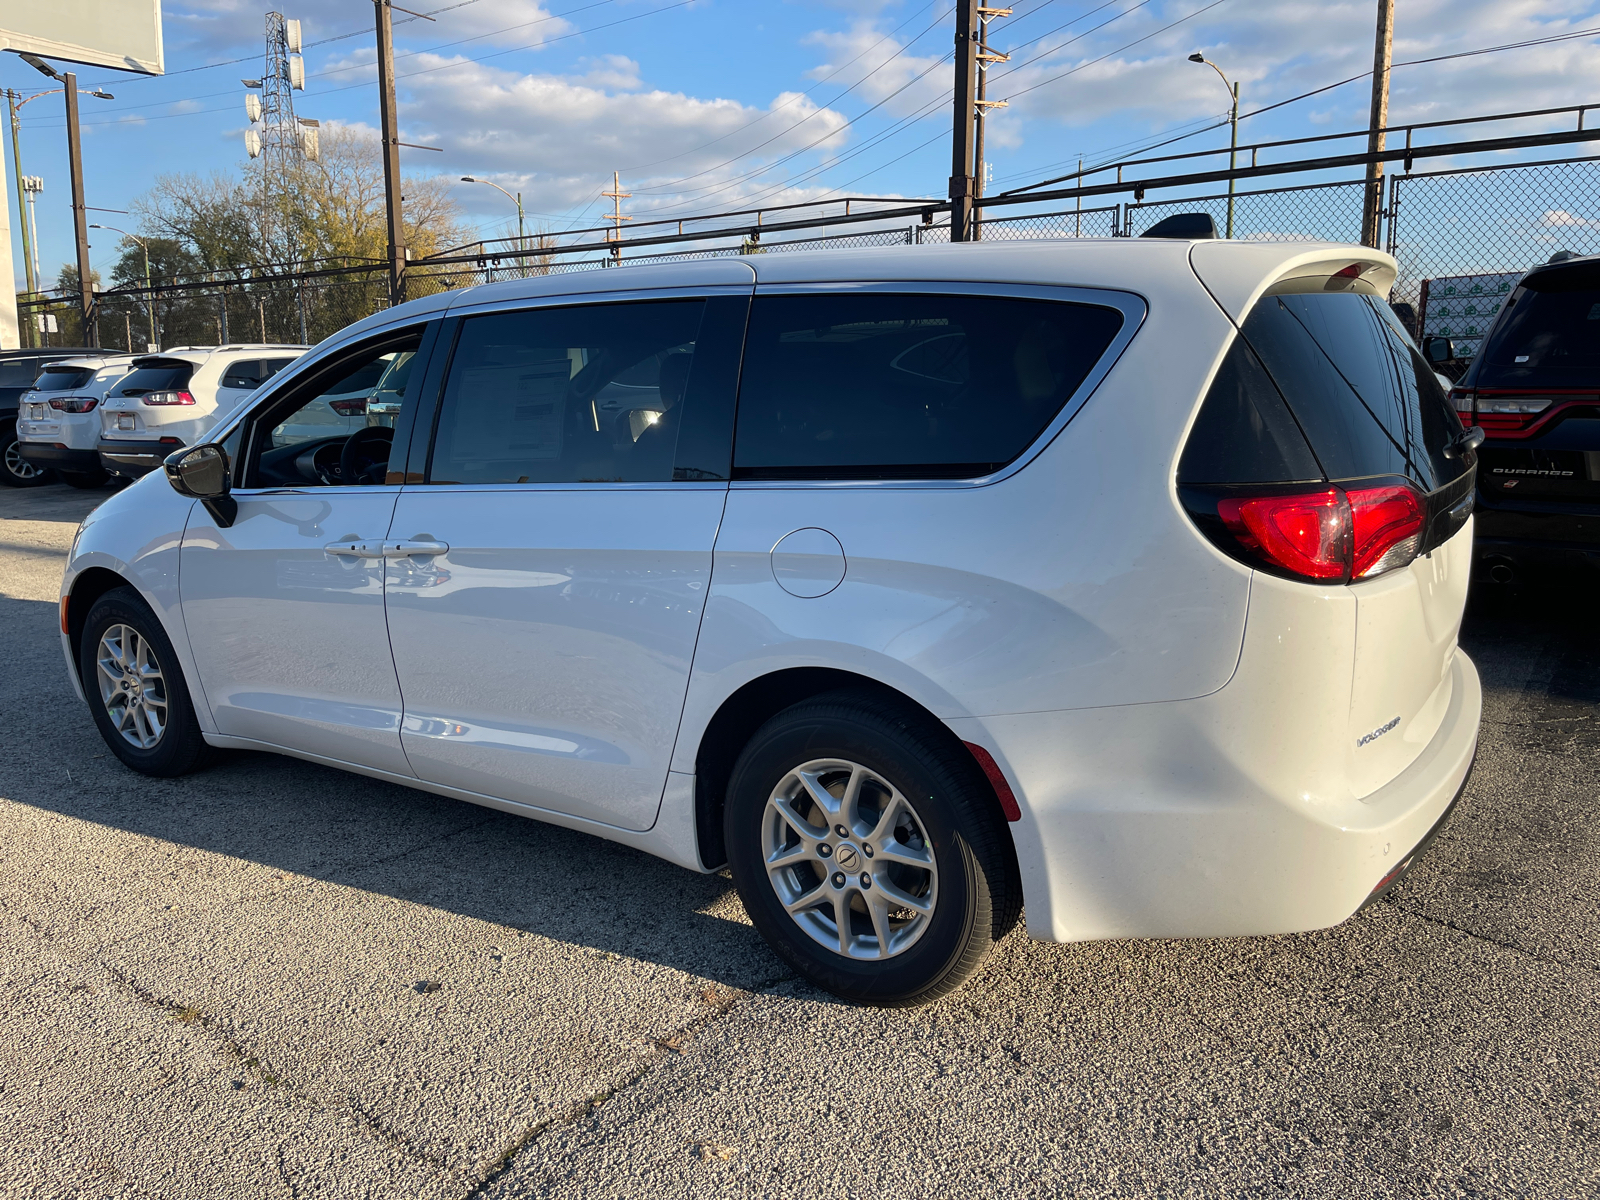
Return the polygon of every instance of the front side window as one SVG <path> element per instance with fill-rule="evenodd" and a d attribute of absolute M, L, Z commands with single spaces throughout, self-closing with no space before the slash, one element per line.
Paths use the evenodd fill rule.
<path fill-rule="evenodd" d="M 249 475 L 256 487 L 369 486 L 385 482 L 396 426 L 407 401 L 404 384 L 421 342 L 421 330 L 391 336 L 373 345 L 345 352 L 296 380 L 259 410 L 252 446 L 255 458 Z"/>
<path fill-rule="evenodd" d="M 1120 310 L 1096 305 L 970 295 L 858 293 L 762 296 L 753 301 L 738 407 L 733 477 L 748 479 L 962 478 L 985 475 L 1013 461 L 1044 431 L 1105 354 L 1125 320 Z"/>
<path fill-rule="evenodd" d="M 453 353 L 438 422 L 428 481 L 437 484 L 651 482 L 672 480 L 676 445 L 706 301 L 691 299 L 544 308 L 471 317 L 464 321 Z"/>

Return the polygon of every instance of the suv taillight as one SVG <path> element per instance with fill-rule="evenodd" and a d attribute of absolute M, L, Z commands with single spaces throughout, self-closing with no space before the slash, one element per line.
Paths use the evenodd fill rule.
<path fill-rule="evenodd" d="M 348 416 L 365 415 L 368 410 L 368 402 L 366 397 L 356 399 L 336 400 L 328 402 L 330 408 L 342 416 Z"/>
<path fill-rule="evenodd" d="M 98 398 L 58 398 L 49 400 L 50 407 L 58 411 L 77 414 L 86 413 L 94 410 L 98 403 Z"/>
<path fill-rule="evenodd" d="M 1449 396 L 1452 403 L 1463 426 L 1469 428 L 1475 424 L 1474 406 L 1476 394 L 1472 389 L 1455 388 L 1450 391 Z"/>
<path fill-rule="evenodd" d="M 195 399 L 189 391 L 185 390 L 152 391 L 142 398 L 141 403 L 147 406 L 186 405 L 192 405 L 196 403 Z"/>
<path fill-rule="evenodd" d="M 1289 576 L 1331 583 L 1371 578 L 1408 564 L 1417 556 L 1426 524 L 1424 499 L 1408 486 L 1390 485 L 1349 489 L 1330 486 L 1319 490 L 1218 498 L 1216 511 L 1227 533 L 1248 556 Z"/>

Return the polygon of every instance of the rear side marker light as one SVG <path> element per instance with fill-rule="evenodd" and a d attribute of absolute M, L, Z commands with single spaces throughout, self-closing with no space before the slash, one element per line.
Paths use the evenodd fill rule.
<path fill-rule="evenodd" d="M 147 406 L 191 405 L 196 403 L 195 399 L 189 391 L 183 390 L 172 390 L 170 391 L 155 391 L 147 394 L 142 398 L 141 403 Z"/>
<path fill-rule="evenodd" d="M 1008 822 L 1016 822 L 1021 820 L 1020 808 L 1007 780 L 991 754 L 983 746 L 970 742 L 964 744 L 980 766 L 995 792 L 1003 812 Z"/>
<path fill-rule="evenodd" d="M 79 414 L 90 412 L 94 410 L 98 403 L 98 398 L 63 398 L 59 399 L 50 399 L 49 404 L 52 409 L 68 413 Z"/>
<path fill-rule="evenodd" d="M 1394 485 L 1348 490 L 1336 487 L 1287 495 L 1218 499 L 1216 508 L 1224 525 L 1243 548 L 1296 577 L 1337 583 L 1370 578 L 1409 564 L 1419 551 L 1426 523 L 1423 499 L 1409 487 Z"/>

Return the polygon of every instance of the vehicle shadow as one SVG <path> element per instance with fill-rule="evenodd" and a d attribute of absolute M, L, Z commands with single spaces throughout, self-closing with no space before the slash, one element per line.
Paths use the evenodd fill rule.
<path fill-rule="evenodd" d="M 0 597 L 0 627 L 10 630 L 22 669 L 0 685 L 0 710 L 23 717 L 32 734 L 0 743 L 0 797 L 55 814 L 417 904 L 574 945 L 648 961 L 734 987 L 754 987 L 788 974 L 749 924 L 727 878 L 695 873 L 596 837 L 310 763 L 267 753 L 227 752 L 208 768 L 176 780 L 153 780 L 128 770 L 109 753 L 70 684 L 54 630 L 55 606 L 42 602 Z M 160 855 L 152 855 L 151 878 L 169 868 Z M 140 902 L 120 892 L 117 903 Z"/>

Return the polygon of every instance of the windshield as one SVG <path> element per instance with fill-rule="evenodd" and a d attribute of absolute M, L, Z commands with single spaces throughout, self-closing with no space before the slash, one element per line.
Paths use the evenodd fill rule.
<path fill-rule="evenodd" d="M 91 382 L 95 373 L 95 368 L 75 367 L 46 367 L 34 383 L 34 390 L 43 392 L 66 391 L 81 387 Z"/>
<path fill-rule="evenodd" d="M 1600 270 L 1590 267 L 1581 270 L 1543 272 L 1530 277 L 1512 293 L 1480 356 L 1474 384 L 1485 387 L 1577 387 L 1600 388 Z"/>

